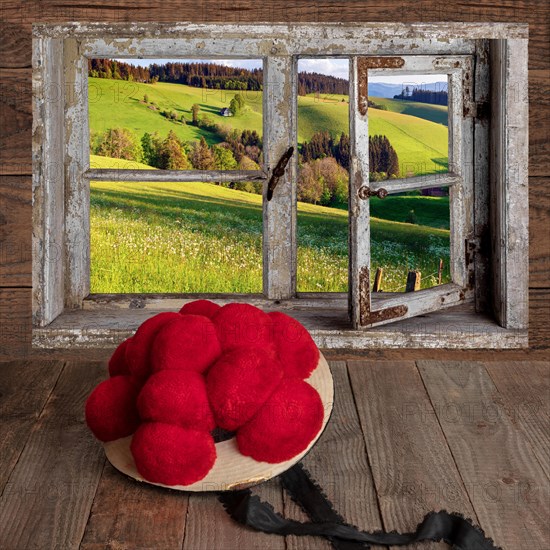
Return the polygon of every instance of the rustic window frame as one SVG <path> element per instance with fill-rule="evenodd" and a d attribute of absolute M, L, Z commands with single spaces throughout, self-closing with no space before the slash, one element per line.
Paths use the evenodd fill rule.
<path fill-rule="evenodd" d="M 351 112 L 351 155 L 350 184 L 354 191 L 350 196 L 350 252 L 351 256 L 350 285 L 351 316 L 356 327 L 377 326 L 450 307 L 474 299 L 473 287 L 470 283 L 469 271 L 474 269 L 474 257 L 465 255 L 464 244 L 472 239 L 474 220 L 473 204 L 474 176 L 472 172 L 474 131 L 473 118 L 466 115 L 473 101 L 473 55 L 437 56 L 407 54 L 396 57 L 353 57 L 350 69 L 350 105 L 358 105 Z M 382 73 L 389 76 L 397 74 L 446 74 L 449 83 L 448 146 L 449 172 L 378 182 L 370 186 L 368 148 L 363 145 L 368 142 L 368 105 L 366 93 L 369 75 Z M 375 293 L 371 291 L 370 238 L 370 212 L 368 196 L 381 190 L 386 194 L 445 186 L 450 190 L 450 253 L 452 282 L 413 293 Z"/>
<path fill-rule="evenodd" d="M 430 319 L 400 321 L 388 327 L 356 330 L 372 323 L 360 317 L 361 289 L 370 295 L 370 287 L 362 285 L 350 255 L 353 327 L 345 317 L 347 305 L 342 295 L 296 293 L 296 161 L 290 163 L 271 202 L 264 201 L 264 296 L 247 295 L 243 298 L 269 309 L 282 308 L 304 321 L 321 347 L 358 348 L 387 346 L 460 347 L 518 347 L 527 345 L 528 204 L 527 199 L 527 26 L 522 24 L 475 24 L 453 23 L 413 24 L 268 24 L 242 25 L 220 24 L 71 24 L 59 25 L 33 25 L 33 343 L 41 347 L 90 346 L 112 345 L 130 333 L 145 317 L 161 309 L 169 309 L 182 300 L 172 295 L 116 296 L 89 296 L 89 184 L 89 179 L 110 179 L 114 174 L 89 169 L 87 106 L 87 57 L 223 57 L 263 59 L 267 87 L 264 92 L 264 171 L 230 176 L 265 181 L 282 153 L 296 142 L 296 62 L 300 56 L 339 56 L 353 58 L 350 86 L 357 75 L 357 59 L 367 56 L 434 56 L 441 59 L 454 56 L 470 56 L 476 61 L 470 72 L 474 80 L 472 100 L 464 104 L 464 117 L 473 128 L 473 178 L 476 198 L 471 206 L 474 214 L 464 246 L 468 281 L 476 281 L 463 296 L 453 288 L 459 302 L 475 301 L 477 309 L 461 307 L 431 315 Z M 360 174 L 351 172 L 350 193 L 353 214 L 358 188 L 364 184 Z M 197 172 L 164 172 L 169 181 L 197 181 Z M 496 322 L 483 315 L 487 294 L 493 294 L 492 305 Z M 145 173 L 115 172 L 118 180 L 144 179 Z M 203 174 L 210 181 L 227 178 L 227 173 Z M 409 298 L 413 304 L 422 302 L 422 291 Z M 495 198 L 489 209 L 489 193 Z M 493 86 L 489 89 L 489 66 Z M 489 99 L 493 110 L 487 116 Z"/>

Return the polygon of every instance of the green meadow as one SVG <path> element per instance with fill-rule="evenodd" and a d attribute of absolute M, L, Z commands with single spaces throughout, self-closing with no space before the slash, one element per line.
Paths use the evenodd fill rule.
<path fill-rule="evenodd" d="M 91 291 L 95 293 L 156 292 L 238 292 L 253 293 L 262 291 L 262 217 L 261 196 L 205 183 L 91 182 Z M 371 218 L 372 268 L 383 267 L 385 272 L 383 289 L 387 291 L 403 290 L 408 269 L 421 269 L 424 287 L 435 285 L 435 278 L 427 275 L 436 274 L 439 258 L 445 261 L 444 283 L 449 280 L 449 230 L 443 227 L 448 216 L 448 199 L 411 196 L 387 198 L 377 207 L 378 198 L 372 200 L 374 214 L 379 207 L 386 219 Z M 347 238 L 348 224 L 346 211 L 298 202 L 298 290 L 303 291 L 347 291 L 348 258 Z M 125 161 L 93 156 L 92 161 L 96 167 L 113 167 Z M 418 224 L 403 223 L 401 213 L 415 209 Z M 150 168 L 144 164 L 135 168 Z"/>

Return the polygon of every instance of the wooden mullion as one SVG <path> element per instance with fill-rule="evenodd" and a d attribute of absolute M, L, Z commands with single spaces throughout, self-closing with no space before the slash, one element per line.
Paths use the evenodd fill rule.
<path fill-rule="evenodd" d="M 278 183 L 271 200 L 267 202 L 265 185 L 264 187 L 263 214 L 263 292 L 268 299 L 277 300 L 293 298 L 296 291 L 296 187 L 297 163 L 291 159 Z M 297 137 L 296 122 L 297 95 L 296 80 L 296 57 L 286 56 L 268 56 L 264 63 L 264 91 L 263 95 L 264 107 L 264 165 L 269 172 L 274 169 L 282 155 L 291 147 L 296 148 Z M 298 158 L 295 152 L 294 159 Z"/>
<path fill-rule="evenodd" d="M 87 180 L 92 181 L 159 182 L 206 182 L 210 183 L 223 182 L 248 181 L 261 181 L 266 180 L 267 174 L 260 170 L 164 170 L 98 169 L 90 169 L 83 175 Z M 127 163 L 132 165 L 132 160 Z"/>
<path fill-rule="evenodd" d="M 369 184 L 368 112 L 368 65 L 365 57 L 352 57 L 350 61 L 349 95 L 350 121 L 350 170 L 349 193 L 349 307 L 351 322 L 354 328 L 359 328 L 367 324 L 370 311 L 370 210 L 369 200 L 361 199 L 359 195 L 360 188 Z"/>
<path fill-rule="evenodd" d="M 370 186 L 373 191 L 384 189 L 390 194 L 411 190 L 428 189 L 436 187 L 450 187 L 461 183 L 462 176 L 451 173 L 436 174 L 416 176 L 415 177 L 381 181 L 374 183 Z"/>

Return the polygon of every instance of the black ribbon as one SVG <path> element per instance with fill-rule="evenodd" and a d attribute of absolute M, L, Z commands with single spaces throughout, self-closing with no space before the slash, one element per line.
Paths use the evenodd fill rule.
<path fill-rule="evenodd" d="M 444 511 L 429 512 L 413 533 L 381 532 L 366 532 L 346 523 L 300 463 L 280 475 L 284 488 L 309 516 L 312 521 L 304 523 L 284 518 L 274 510 L 270 504 L 263 502 L 248 489 L 220 493 L 218 497 L 231 517 L 237 522 L 262 532 L 281 535 L 322 536 L 328 539 L 336 550 L 344 550 L 369 549 L 371 544 L 386 546 L 401 546 L 423 541 L 443 541 L 456 550 L 501 550 L 493 544 L 492 540 L 486 537 L 481 529 L 461 515 Z"/>

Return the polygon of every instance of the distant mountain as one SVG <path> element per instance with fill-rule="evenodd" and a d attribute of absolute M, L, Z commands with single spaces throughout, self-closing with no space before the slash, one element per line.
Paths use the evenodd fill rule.
<path fill-rule="evenodd" d="M 369 82 L 368 87 L 368 95 L 374 97 L 392 98 L 396 95 L 400 94 L 403 90 L 404 84 L 383 83 L 373 83 Z M 420 84 L 409 84 L 409 88 L 420 87 L 425 90 L 443 91 L 447 89 L 447 82 L 441 81 L 442 82 L 429 83 L 418 85 Z M 405 83 L 406 81 L 406 77 L 404 77 Z"/>

